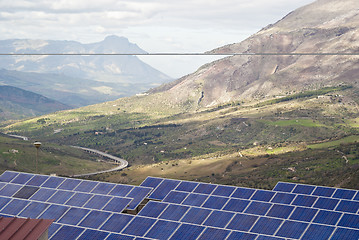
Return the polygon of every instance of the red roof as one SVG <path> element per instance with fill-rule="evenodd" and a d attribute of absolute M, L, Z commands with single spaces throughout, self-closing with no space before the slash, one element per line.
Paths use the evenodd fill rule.
<path fill-rule="evenodd" d="M 7 217 L 0 217 L 0 239 L 16 239 L 36 240 L 47 230 L 54 220 L 44 219 L 17 218 Z"/>

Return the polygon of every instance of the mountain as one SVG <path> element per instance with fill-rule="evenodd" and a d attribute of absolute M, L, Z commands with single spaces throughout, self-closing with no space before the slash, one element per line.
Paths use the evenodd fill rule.
<path fill-rule="evenodd" d="M 107 100 L 113 100 L 125 96 L 129 96 L 146 91 L 163 83 L 171 80 L 171 78 L 162 73 L 141 61 L 135 56 L 109 56 L 97 55 L 93 56 L 79 55 L 72 56 L 64 55 L 51 55 L 29 56 L 3 56 L 0 64 L 0 68 L 13 71 L 31 73 L 51 74 L 58 80 L 57 87 L 71 88 L 71 82 L 76 85 L 86 86 L 85 80 L 89 80 L 89 84 L 94 92 L 104 96 L 99 99 L 104 99 L 107 95 Z M 145 51 L 140 48 L 135 44 L 130 43 L 125 37 L 109 36 L 100 42 L 85 44 L 73 41 L 58 41 L 36 40 L 21 39 L 3 40 L 0 41 L 0 53 L 16 53 L 21 54 L 32 53 L 39 54 L 56 53 L 60 54 L 69 53 L 73 54 L 82 53 L 145 53 Z M 48 87 L 54 83 L 50 79 L 46 80 L 50 75 L 44 75 L 41 79 L 41 85 Z M 16 85 L 23 88 L 27 84 L 25 78 L 24 83 Z M 11 81 L 6 81 L 5 84 L 11 85 Z M 82 91 L 78 90 L 75 92 L 81 95 Z M 39 93 L 45 89 L 40 87 Z M 76 80 L 82 82 L 77 85 Z M 85 105 L 83 103 L 75 105 Z M 16 73 L 19 75 L 25 73 Z"/>
<path fill-rule="evenodd" d="M 70 109 L 70 107 L 54 100 L 50 99 L 38 94 L 18 88 L 10 86 L 0 86 L 0 121 L 17 119 L 27 117 L 32 117 L 49 113 L 62 110 Z"/>

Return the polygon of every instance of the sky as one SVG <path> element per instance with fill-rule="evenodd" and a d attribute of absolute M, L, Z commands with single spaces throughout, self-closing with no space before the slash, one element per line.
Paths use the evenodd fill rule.
<path fill-rule="evenodd" d="M 163 53 L 167 52 L 176 53 L 205 52 L 224 45 L 242 41 L 262 28 L 279 20 L 290 12 L 304 5 L 314 2 L 314 0 L 185 0 L 178 1 L 162 0 L 11 0 L 0 0 L 0 39 L 31 39 L 54 40 L 72 40 L 87 43 L 102 41 L 107 35 L 116 35 L 125 37 L 146 51 L 152 53 Z M 178 78 L 193 72 L 202 65 L 216 58 L 211 57 L 189 56 L 141 56 L 142 60 L 173 78 Z"/>

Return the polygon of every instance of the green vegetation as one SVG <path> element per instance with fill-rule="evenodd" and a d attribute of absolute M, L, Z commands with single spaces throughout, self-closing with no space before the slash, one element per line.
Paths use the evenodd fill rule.
<path fill-rule="evenodd" d="M 359 141 L 359 135 L 352 135 L 338 140 L 325 142 L 316 144 L 308 145 L 308 148 L 313 149 L 328 148 L 332 147 L 336 147 L 342 144 L 355 143 Z"/>

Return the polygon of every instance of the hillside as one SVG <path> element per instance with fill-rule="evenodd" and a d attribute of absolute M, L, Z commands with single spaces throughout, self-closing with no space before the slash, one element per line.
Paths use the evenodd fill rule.
<path fill-rule="evenodd" d="M 0 86 L 0 122 L 2 121 L 18 119 L 29 117 L 33 117 L 49 113 L 63 110 L 70 109 L 71 107 L 56 101 L 35 93 L 18 88 L 10 86 Z"/>
<path fill-rule="evenodd" d="M 45 122 L 38 122 L 39 117 L 5 127 L 2 131 L 35 137 L 52 142 L 86 146 L 108 152 L 128 160 L 135 170 L 129 176 L 146 165 L 154 164 L 156 169 L 175 177 L 221 181 L 236 184 L 236 174 L 242 174 L 242 181 L 247 178 L 245 174 L 258 172 L 255 185 L 273 175 L 275 180 L 283 179 L 309 182 L 318 184 L 336 173 L 346 176 L 348 185 L 358 187 L 354 180 L 358 170 L 357 144 L 359 132 L 359 113 L 358 56 L 323 55 L 297 56 L 237 56 L 229 57 L 204 65 L 194 73 L 150 91 L 142 95 L 44 116 Z M 316 2 L 292 12 L 275 24 L 268 26 L 244 41 L 213 50 L 213 52 L 349 52 L 358 52 L 358 19 L 359 13 L 358 2 L 351 0 L 331 0 Z M 321 150 L 311 147 L 322 143 L 328 149 L 323 156 L 333 156 L 326 160 L 321 157 Z M 282 168 L 291 168 L 300 163 L 301 174 L 290 174 Z M 309 168 L 324 177 L 318 179 L 315 174 L 304 172 Z M 304 157 L 296 162 L 291 161 L 292 154 Z M 200 176 L 194 172 L 199 166 L 205 166 Z M 346 162 L 342 154 L 334 154 L 345 150 Z M 121 176 L 101 176 L 114 179 Z M 182 168 L 181 161 L 186 161 L 186 166 Z M 234 164 L 233 171 L 226 169 Z M 218 165 L 214 163 L 215 159 L 219 161 Z M 310 158 L 310 153 L 317 157 Z"/>

